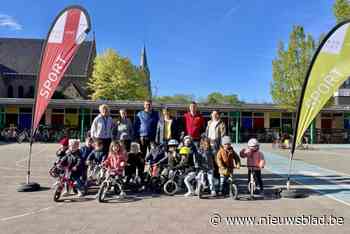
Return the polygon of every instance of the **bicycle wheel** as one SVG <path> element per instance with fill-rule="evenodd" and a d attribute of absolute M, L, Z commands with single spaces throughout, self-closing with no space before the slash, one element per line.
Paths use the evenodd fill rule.
<path fill-rule="evenodd" d="M 53 200 L 56 202 L 59 202 L 59 200 L 61 196 L 62 191 L 62 187 L 60 186 L 58 186 L 55 188 Z"/>
<path fill-rule="evenodd" d="M 173 180 L 168 180 L 163 186 L 164 193 L 169 196 L 171 196 L 175 195 L 178 190 L 178 186 L 176 182 Z"/>
<path fill-rule="evenodd" d="M 157 177 L 152 177 L 150 183 L 151 191 L 154 192 L 159 193 L 161 192 L 161 188 L 160 179 Z"/>
<path fill-rule="evenodd" d="M 255 183 L 253 182 L 249 182 L 248 184 L 248 188 L 249 194 L 251 199 L 254 199 Z"/>
<path fill-rule="evenodd" d="M 236 184 L 232 183 L 230 183 L 229 188 L 229 195 L 232 199 L 237 200 L 238 196 L 238 189 Z"/>
<path fill-rule="evenodd" d="M 98 201 L 100 202 L 104 202 L 105 200 L 106 195 L 108 190 L 108 184 L 107 182 L 103 182 L 98 192 Z"/>
<path fill-rule="evenodd" d="M 116 185 L 112 186 L 114 187 L 114 192 L 116 196 L 117 194 L 117 196 L 121 194 L 122 190 L 122 188 L 121 184 L 119 184 L 118 182 L 114 184 Z"/>
<path fill-rule="evenodd" d="M 203 199 L 204 195 L 203 197 L 204 193 L 204 187 L 202 183 L 200 183 L 199 186 L 198 191 L 198 195 L 199 199 Z"/>

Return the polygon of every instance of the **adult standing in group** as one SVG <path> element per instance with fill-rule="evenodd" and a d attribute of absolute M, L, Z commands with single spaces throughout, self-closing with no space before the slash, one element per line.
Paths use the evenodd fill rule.
<path fill-rule="evenodd" d="M 145 101 L 144 102 L 144 110 L 139 112 L 136 116 L 134 126 L 134 130 L 135 136 L 138 140 L 139 139 L 141 150 L 143 157 L 145 157 L 148 149 L 150 145 L 150 142 L 154 142 L 155 140 L 157 125 L 159 118 L 158 113 L 152 110 L 152 102 L 151 100 L 147 100 Z"/>
<path fill-rule="evenodd" d="M 189 107 L 189 111 L 184 115 L 184 128 L 186 135 L 192 136 L 191 137 L 196 146 L 198 147 L 201 136 L 205 129 L 205 121 L 201 114 L 198 112 L 197 108 L 197 104 L 196 102 L 192 102 Z"/>
<path fill-rule="evenodd" d="M 211 146 L 215 154 L 216 154 L 220 147 L 222 137 L 226 135 L 226 128 L 225 123 L 221 120 L 220 116 L 220 112 L 218 110 L 214 110 L 211 114 L 211 120 L 209 120 L 207 125 L 206 132 L 206 137 L 208 137 L 210 141 Z"/>
<path fill-rule="evenodd" d="M 112 117 L 109 116 L 109 109 L 108 105 L 104 104 L 99 106 L 99 111 L 100 113 L 93 121 L 90 132 L 91 132 L 91 137 L 96 141 L 98 140 L 102 142 L 103 146 L 104 153 L 108 153 L 110 142 L 111 144 L 112 134 L 113 124 Z"/>
<path fill-rule="evenodd" d="M 120 112 L 120 118 L 118 119 L 114 128 L 113 134 L 113 138 L 117 140 L 123 141 L 126 149 L 129 153 L 131 141 L 133 139 L 134 135 L 133 125 L 131 121 L 127 116 L 127 112 L 126 109 L 120 109 L 119 114 Z"/>
<path fill-rule="evenodd" d="M 170 112 L 168 108 L 164 107 L 162 110 L 162 115 L 159 120 L 157 125 L 156 136 L 156 140 L 155 138 L 156 143 L 161 144 L 165 144 L 171 139 L 177 139 L 178 141 L 179 136 L 178 125 L 177 120 L 172 117 Z"/>

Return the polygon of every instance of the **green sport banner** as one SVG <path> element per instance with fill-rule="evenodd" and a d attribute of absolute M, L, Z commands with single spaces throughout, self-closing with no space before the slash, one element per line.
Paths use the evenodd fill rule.
<path fill-rule="evenodd" d="M 297 115 L 296 124 L 294 130 L 294 137 L 291 152 L 293 158 L 293 156 L 296 145 L 300 144 L 304 133 L 313 120 L 330 98 L 350 75 L 350 20 L 348 20 L 338 24 L 326 35 L 313 57 L 302 88 Z"/>

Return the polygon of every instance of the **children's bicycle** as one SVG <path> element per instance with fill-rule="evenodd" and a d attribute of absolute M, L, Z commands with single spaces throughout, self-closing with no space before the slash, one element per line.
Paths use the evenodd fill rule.
<path fill-rule="evenodd" d="M 68 192 L 67 193 L 70 191 L 76 191 L 77 189 L 77 187 L 74 180 L 71 177 L 71 171 L 67 168 L 63 168 L 62 171 L 57 171 L 53 172 L 52 168 L 49 173 L 58 178 L 58 179 L 54 184 L 53 186 L 54 190 L 54 194 L 53 199 L 55 202 L 59 202 L 62 194 L 62 192 L 64 189 Z"/>
<path fill-rule="evenodd" d="M 124 186 L 126 190 L 131 190 L 133 192 L 138 192 L 142 191 L 144 186 L 143 187 L 143 182 L 141 176 L 139 175 L 140 173 L 138 168 L 136 168 L 136 173 L 131 175 L 132 176 L 126 176 L 124 179 Z"/>
<path fill-rule="evenodd" d="M 247 186 L 249 194 L 249 198 L 252 200 L 255 199 L 256 185 L 256 173 L 255 175 L 256 170 L 254 169 L 261 169 L 261 168 L 253 166 L 243 165 L 243 167 L 247 167 L 248 169 L 248 174 L 250 170 L 250 178 Z"/>
<path fill-rule="evenodd" d="M 99 202 L 104 202 L 106 201 L 106 197 L 109 191 L 113 186 L 114 194 L 120 199 L 121 199 L 125 198 L 126 194 L 124 191 L 123 186 L 124 181 L 123 180 L 122 176 L 117 174 L 116 171 L 112 170 L 107 170 L 106 173 L 106 177 L 104 181 L 102 183 L 99 189 L 97 196 Z"/>
<path fill-rule="evenodd" d="M 164 193 L 169 196 L 172 196 L 176 194 L 183 185 L 183 170 L 177 169 L 169 171 L 169 175 L 168 180 L 164 183 L 163 188 Z"/>
<path fill-rule="evenodd" d="M 238 188 L 236 184 L 235 183 L 234 176 L 232 172 L 229 177 L 227 182 L 229 191 L 229 195 L 231 199 L 237 200 L 238 196 Z"/>
<path fill-rule="evenodd" d="M 161 173 L 163 169 L 163 167 L 159 161 L 158 163 L 152 164 L 147 163 L 146 165 L 148 168 L 146 176 L 146 182 L 147 186 L 150 190 L 152 192 L 156 193 L 160 193 L 162 189 L 162 185 L 164 184 L 165 180 L 165 179 Z"/>
<path fill-rule="evenodd" d="M 89 181 L 94 181 L 96 185 L 100 185 L 104 179 L 105 177 L 106 170 L 105 169 L 102 165 L 103 164 L 98 164 L 94 162 L 88 164 L 87 173 L 87 177 Z"/>

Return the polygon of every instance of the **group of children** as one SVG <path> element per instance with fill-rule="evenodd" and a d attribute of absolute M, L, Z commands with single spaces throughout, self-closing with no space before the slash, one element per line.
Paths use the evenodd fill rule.
<path fill-rule="evenodd" d="M 147 175 L 152 176 L 151 168 L 154 167 L 160 169 L 162 174 L 168 176 L 176 170 L 181 170 L 183 175 L 182 179 L 187 189 L 185 196 L 191 196 L 199 194 L 198 187 L 192 184 L 198 184 L 201 173 L 206 172 L 208 179 L 211 196 L 222 195 L 225 183 L 229 177 L 233 174 L 234 168 L 239 169 L 241 165 L 240 157 L 247 158 L 248 176 L 250 180 L 250 173 L 255 173 L 260 190 L 263 191 L 263 182 L 261 176 L 261 170 L 265 165 L 264 155 L 259 149 L 259 142 L 255 139 L 251 139 L 248 143 L 248 148 L 242 149 L 238 155 L 233 148 L 230 137 L 224 136 L 221 141 L 221 146 L 217 152 L 211 147 L 211 143 L 209 139 L 205 137 L 201 139 L 198 146 L 197 142 L 193 142 L 190 136 L 185 136 L 180 143 L 174 139 L 170 140 L 164 145 L 158 145 L 152 142 L 147 154 L 143 156 L 137 143 L 131 143 L 129 152 L 125 151 L 125 146 L 122 141 L 112 141 L 109 148 L 109 152 L 104 151 L 103 143 L 98 141 L 93 141 L 92 137 L 87 137 L 84 145 L 80 147 L 80 140 L 64 138 L 60 141 L 60 147 L 56 154 L 58 158 L 57 163 L 71 170 L 71 177 L 76 183 L 78 192 L 78 196 L 84 196 L 84 192 L 88 185 L 87 169 L 93 162 L 97 165 L 101 165 L 108 170 L 113 170 L 118 174 L 130 177 L 138 173 L 144 186 Z M 195 179 L 198 183 L 193 183 Z"/>

